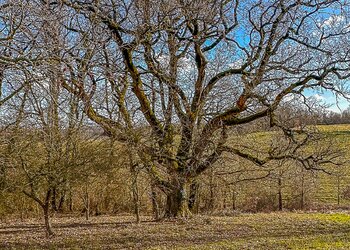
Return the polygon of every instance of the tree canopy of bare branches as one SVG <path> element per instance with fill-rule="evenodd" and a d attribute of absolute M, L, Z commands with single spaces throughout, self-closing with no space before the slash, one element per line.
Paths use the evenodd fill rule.
<path fill-rule="evenodd" d="M 349 76 L 349 48 L 350 18 L 349 3 L 345 0 L 309 0 L 279 1 L 211 0 L 207 1 L 117 0 L 87 1 L 69 0 L 26 2 L 32 23 L 21 35 L 33 42 L 16 57 L 7 61 L 20 60 L 32 46 L 38 63 L 30 72 L 36 77 L 46 70 L 54 72 L 55 81 L 65 90 L 79 98 L 85 113 L 90 119 L 101 126 L 107 134 L 116 140 L 127 142 L 159 188 L 167 194 L 166 215 L 171 216 L 184 216 L 188 214 L 186 186 L 215 163 L 225 151 L 262 165 L 264 161 L 238 148 L 233 148 L 228 142 L 231 128 L 248 124 L 263 118 L 274 128 L 282 129 L 286 136 L 293 137 L 295 130 L 284 126 L 275 114 L 281 104 L 292 98 L 303 104 L 305 92 L 326 90 L 347 97 L 347 80 Z M 11 40 L 17 26 L 17 20 L 5 34 L 0 42 Z M 276 156 L 270 156 L 269 160 L 281 160 Z M 10 8 L 4 3 L 0 8 Z"/>

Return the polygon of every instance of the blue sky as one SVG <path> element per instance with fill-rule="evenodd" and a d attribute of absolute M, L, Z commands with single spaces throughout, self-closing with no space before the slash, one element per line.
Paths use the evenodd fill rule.
<path fill-rule="evenodd" d="M 345 98 L 335 95 L 332 91 L 322 90 L 322 92 L 314 89 L 308 89 L 304 91 L 304 95 L 308 97 L 313 97 L 325 104 L 329 105 L 328 110 L 335 112 L 340 113 L 345 110 L 350 106 L 350 100 L 346 100 Z M 323 23 L 328 27 L 340 25 L 349 25 L 347 18 L 342 11 L 348 11 L 339 9 L 339 5 L 335 4 L 320 11 L 314 14 L 313 16 L 319 23 Z M 247 47 L 249 43 L 249 35 L 250 29 L 246 30 L 244 26 L 239 26 L 236 32 L 236 39 L 239 44 L 243 47 Z M 310 11 L 312 8 L 307 10 Z"/>
<path fill-rule="evenodd" d="M 328 110 L 339 113 L 343 111 L 346 109 L 350 106 L 350 102 L 344 98 L 339 96 L 338 95 L 338 99 L 335 95 L 335 94 L 330 91 L 317 92 L 317 91 L 309 89 L 304 92 L 305 96 L 309 97 L 313 97 L 319 100 L 328 105 L 332 105 L 328 108 Z"/>

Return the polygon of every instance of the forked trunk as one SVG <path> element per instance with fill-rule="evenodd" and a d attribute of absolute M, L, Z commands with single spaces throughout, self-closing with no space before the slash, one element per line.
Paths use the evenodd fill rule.
<path fill-rule="evenodd" d="M 50 211 L 51 199 L 52 191 L 50 187 L 47 191 L 46 196 L 44 201 L 43 201 L 39 199 L 34 191 L 28 192 L 24 190 L 23 189 L 24 194 L 31 198 L 38 203 L 43 210 L 44 218 L 44 222 L 45 226 L 46 236 L 49 237 L 54 235 L 51 225 L 50 218 Z"/>

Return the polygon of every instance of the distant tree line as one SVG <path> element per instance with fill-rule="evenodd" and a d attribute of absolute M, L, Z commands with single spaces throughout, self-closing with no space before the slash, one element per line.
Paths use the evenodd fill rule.
<path fill-rule="evenodd" d="M 319 124 L 350 124 L 350 108 L 348 108 L 345 110 L 337 112 L 331 111 L 324 112 L 324 114 L 319 118 L 320 120 Z"/>

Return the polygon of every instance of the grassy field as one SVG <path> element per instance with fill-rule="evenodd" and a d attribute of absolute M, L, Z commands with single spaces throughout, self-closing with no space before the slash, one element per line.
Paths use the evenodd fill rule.
<path fill-rule="evenodd" d="M 279 187 L 276 176 L 280 176 L 282 181 L 282 188 L 283 204 L 284 208 L 293 210 L 302 208 L 316 210 L 325 210 L 337 208 L 341 208 L 345 209 L 350 208 L 350 197 L 344 195 L 346 190 L 350 190 L 350 151 L 348 150 L 350 143 L 350 124 L 341 124 L 337 125 L 318 125 L 317 128 L 323 136 L 321 143 L 315 145 L 314 148 L 319 150 L 330 145 L 330 150 L 339 151 L 341 156 L 336 161 L 344 163 L 340 165 L 327 164 L 321 167 L 327 172 L 317 171 L 302 171 L 301 164 L 290 163 L 278 168 L 267 178 L 252 182 L 242 182 L 235 185 L 236 198 L 236 208 L 245 211 L 270 211 L 274 210 L 270 208 L 265 209 L 263 205 L 258 208 L 253 207 L 257 199 L 262 204 L 270 204 L 274 203 L 274 208 L 277 209 L 278 198 L 277 195 Z M 238 140 L 231 140 L 234 148 L 236 143 L 239 145 L 243 140 L 245 145 L 254 145 L 257 150 L 271 144 L 270 140 L 275 140 L 272 136 L 274 132 L 268 132 L 258 132 L 240 136 Z M 233 169 L 261 170 L 262 168 L 253 165 L 248 162 L 227 160 L 224 167 L 216 172 L 229 172 Z M 232 192 L 232 185 L 221 195 L 226 197 L 226 206 L 231 206 L 231 202 L 232 196 L 225 196 L 225 194 Z M 263 172 L 253 171 L 244 177 L 247 178 L 263 176 Z M 225 178 L 227 183 L 234 183 L 238 175 L 230 175 Z M 304 206 L 300 205 L 302 190 L 302 180 L 303 182 Z M 221 182 L 221 187 L 226 186 L 225 182 Z M 222 179 L 218 178 L 219 182 Z"/>
<path fill-rule="evenodd" d="M 350 249 L 350 212 L 311 213 L 301 212 L 288 212 L 248 214 L 244 213 L 233 216 L 220 217 L 210 216 L 197 216 L 186 221 L 182 220 L 155 222 L 149 217 L 142 217 L 142 224 L 135 224 L 133 216 L 104 216 L 92 217 L 89 222 L 80 217 L 71 217 L 53 218 L 52 222 L 56 236 L 46 239 L 42 221 L 37 219 L 14 220 L 0 221 L 0 249 L 199 249 L 321 249 Z M 314 184 L 310 199 L 314 203 L 337 206 L 337 176 L 319 173 L 317 182 Z M 333 138 L 334 145 L 342 150 L 347 149 L 350 144 L 350 125 L 317 126 L 321 132 Z M 342 191 L 350 185 L 350 169 L 347 163 L 341 169 L 340 187 Z M 348 207 L 350 200 L 340 197 L 340 207 Z M 263 183 L 248 186 L 254 190 L 264 187 L 267 183 Z M 284 197 L 288 197 L 287 184 L 284 190 Z M 350 158 L 349 150 L 345 150 L 347 158 Z M 244 189 L 240 195 L 244 195 Z"/>
<path fill-rule="evenodd" d="M 340 201 L 341 205 L 350 205 L 350 200 L 342 198 L 342 191 L 349 187 L 350 183 L 350 170 L 349 166 L 350 152 L 348 149 L 350 144 L 350 124 L 340 124 L 338 125 L 318 125 L 317 127 L 321 133 L 330 137 L 333 139 L 333 143 L 336 148 L 344 152 L 346 160 L 344 165 L 335 168 L 337 173 L 337 168 L 340 173 L 340 190 L 341 192 L 340 197 Z M 331 204 L 335 205 L 337 202 L 337 178 L 336 174 L 332 175 L 320 174 L 319 182 L 314 196 L 314 201 L 324 204 Z"/>
<path fill-rule="evenodd" d="M 350 249 L 350 214 L 344 213 L 285 213 L 278 213 L 242 214 L 231 217 L 215 217 L 203 216 L 195 217 L 186 221 L 172 221 L 154 222 L 144 216 L 142 224 L 135 224 L 132 217 L 125 216 L 121 217 L 110 217 L 104 216 L 94 217 L 88 223 L 81 218 L 54 218 L 53 223 L 56 235 L 49 239 L 45 238 L 43 228 L 40 221 L 30 220 L 23 222 L 14 221 L 2 222 L 0 226 L 0 249 Z"/>

